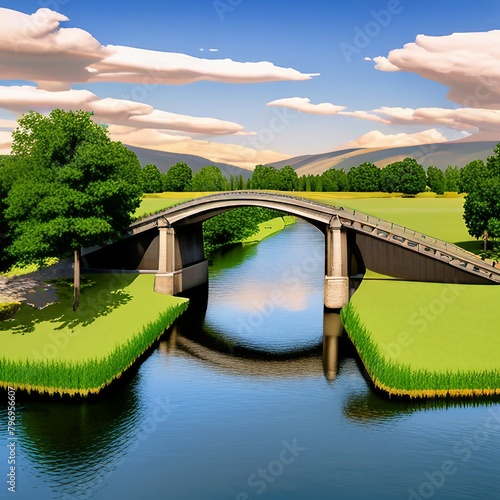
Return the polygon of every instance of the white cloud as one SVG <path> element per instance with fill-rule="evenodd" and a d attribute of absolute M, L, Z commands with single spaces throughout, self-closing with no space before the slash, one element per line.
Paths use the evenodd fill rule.
<path fill-rule="evenodd" d="M 449 140 L 435 129 L 431 129 L 420 132 L 411 134 L 402 133 L 386 135 L 376 129 L 354 140 L 344 144 L 336 149 L 339 150 L 354 148 L 389 148 L 405 146 L 415 146 L 442 142 L 446 142 Z"/>
<path fill-rule="evenodd" d="M 111 54 L 112 50 L 103 46 L 86 31 L 75 28 L 59 29 L 60 22 L 67 21 L 66 17 L 56 12 L 43 8 L 30 16 L 10 9 L 0 8 L 0 74 L 3 80 L 26 80 L 36 82 L 41 86 L 60 89 L 69 87 L 73 82 L 89 80 L 90 73 L 88 68 L 94 63 L 102 60 Z"/>
<path fill-rule="evenodd" d="M 371 121 L 379 121 L 386 124 L 396 125 L 441 126 L 467 134 L 473 134 L 474 140 L 498 140 L 500 128 L 500 110 L 467 108 L 460 108 L 454 109 L 433 107 L 425 108 L 382 107 L 371 111 L 342 112 L 341 114 Z"/>
<path fill-rule="evenodd" d="M 500 109 L 500 29 L 487 32 L 455 33 L 447 36 L 432 36 L 418 35 L 414 43 L 406 44 L 403 48 L 390 51 L 387 57 L 377 57 L 373 59 L 377 64 L 375 68 L 383 71 L 392 71 L 397 70 L 415 73 L 427 79 L 441 83 L 450 88 L 447 98 L 466 107 Z"/>
<path fill-rule="evenodd" d="M 347 116 L 361 119 L 370 121 L 374 121 L 386 124 L 390 124 L 390 121 L 370 112 L 366 111 L 359 110 L 354 112 L 347 111 L 343 111 L 339 112 L 339 115 Z"/>
<path fill-rule="evenodd" d="M 395 65 L 390 62 L 386 57 L 379 56 L 372 59 L 376 64 L 374 68 L 381 71 L 390 72 L 396 72 L 401 70 Z"/>
<path fill-rule="evenodd" d="M 149 105 L 132 101 L 110 98 L 100 99 L 97 95 L 85 90 L 73 90 L 54 92 L 48 91 L 30 86 L 0 86 L 0 107 L 19 113 L 31 109 L 42 112 L 57 108 L 68 110 L 81 110 L 94 112 L 94 118 L 97 122 L 102 123 L 129 126 L 136 128 L 151 128 L 184 132 L 195 134 L 220 135 L 230 135 L 244 132 L 243 127 L 236 123 L 212 118 L 192 116 L 172 113 L 155 109 Z"/>
<path fill-rule="evenodd" d="M 40 87 L 51 90 L 69 89 L 72 83 L 97 82 L 124 82 L 142 85 L 169 84 L 184 84 L 204 80 L 231 83 L 251 83 L 290 80 L 309 80 L 314 74 L 304 74 L 294 69 L 276 66 L 270 62 L 237 62 L 230 59 L 203 59 L 183 54 L 141 49 L 123 46 L 103 46 L 86 31 L 75 28 L 61 28 L 60 23 L 69 20 L 64 16 L 48 9 L 40 9 L 31 16 L 13 10 L 1 8 L 0 13 L 0 73 L 5 80 L 26 80 L 38 83 Z M 208 49 L 213 52 L 218 49 Z"/>
<path fill-rule="evenodd" d="M 333 115 L 346 108 L 343 106 L 339 106 L 329 103 L 311 104 L 309 98 L 293 97 L 291 98 L 284 98 L 275 100 L 267 103 L 267 106 L 276 106 L 289 108 L 300 112 L 314 114 Z"/>

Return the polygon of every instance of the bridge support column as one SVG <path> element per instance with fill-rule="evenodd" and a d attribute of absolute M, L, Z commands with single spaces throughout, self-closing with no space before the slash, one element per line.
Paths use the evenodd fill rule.
<path fill-rule="evenodd" d="M 178 280 L 176 277 L 176 237 L 174 228 L 170 227 L 169 222 L 163 219 L 158 219 L 159 239 L 159 257 L 158 272 L 155 277 L 155 282 L 154 291 L 170 295 L 174 295 L 180 292 Z"/>
<path fill-rule="evenodd" d="M 164 219 L 160 219 L 158 223 L 159 235 L 159 255 L 158 272 L 155 277 L 154 291 L 174 296 L 175 295 L 208 282 L 208 263 L 203 257 L 203 244 L 201 223 L 197 229 L 187 233 L 181 230 L 177 231 Z"/>
<path fill-rule="evenodd" d="M 331 220 L 327 228 L 326 241 L 326 273 L 324 287 L 324 304 L 326 308 L 335 309 L 340 309 L 348 303 L 349 299 L 348 249 L 347 246 L 347 235 L 337 215 Z"/>

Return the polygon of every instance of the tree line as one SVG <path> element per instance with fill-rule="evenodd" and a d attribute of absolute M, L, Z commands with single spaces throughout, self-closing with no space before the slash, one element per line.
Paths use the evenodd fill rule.
<path fill-rule="evenodd" d="M 175 163 L 167 172 L 161 173 L 154 163 L 143 167 L 141 175 L 141 186 L 144 193 L 204 191 L 230 191 L 247 189 L 310 192 L 375 192 L 400 193 L 411 196 L 428 190 L 440 194 L 447 192 L 468 193 L 476 177 L 476 171 L 487 168 L 482 160 L 474 160 L 460 170 L 457 166 L 448 166 L 444 171 L 434 166 L 429 166 L 426 171 L 415 159 L 406 158 L 381 168 L 370 162 L 351 167 L 347 173 L 342 169 L 331 168 L 318 175 L 307 174 L 300 177 L 290 165 L 280 169 L 267 165 L 257 165 L 253 171 L 251 177 L 245 180 L 242 175 L 231 175 L 227 179 L 218 167 L 211 165 L 204 167 L 195 173 L 185 162 Z"/>

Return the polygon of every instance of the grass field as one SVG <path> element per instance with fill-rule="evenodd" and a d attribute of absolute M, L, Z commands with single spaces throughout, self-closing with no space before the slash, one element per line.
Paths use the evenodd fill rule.
<path fill-rule="evenodd" d="M 72 288 L 65 283 L 58 286 L 58 301 L 40 311 L 24 304 L 14 318 L 0 323 L 0 343 L 2 347 L 0 359 L 0 385 L 50 392 L 77 393 L 95 392 L 121 374 L 164 330 L 187 306 L 187 300 L 153 292 L 154 275 L 118 274 L 112 275 L 86 275 L 86 283 L 83 288 L 78 312 L 72 312 Z M 101 378 L 100 373 L 103 364 L 107 365 Z"/>
<path fill-rule="evenodd" d="M 464 197 L 431 197 L 425 196 L 412 198 L 394 197 L 377 197 L 373 198 L 355 197 L 338 197 L 339 193 L 306 193 L 304 197 L 323 203 L 354 209 L 407 227 L 420 232 L 461 246 L 470 251 L 481 251 L 481 242 L 469 236 L 463 217 Z M 355 195 L 361 195 L 364 193 L 344 193 Z"/>
<path fill-rule="evenodd" d="M 259 230 L 256 234 L 249 237 L 242 242 L 244 244 L 253 244 L 257 243 L 270 236 L 280 231 L 289 225 L 295 223 L 295 217 L 289 216 L 279 217 L 259 224 Z"/>
<path fill-rule="evenodd" d="M 349 306 L 342 311 L 344 323 L 375 385 L 392 394 L 416 396 L 462 396 L 500 393 L 500 336 L 497 326 L 500 322 L 500 310 L 494 306 L 500 299 L 500 288 L 495 286 L 461 285 L 380 280 L 363 282 L 351 299 Z"/>

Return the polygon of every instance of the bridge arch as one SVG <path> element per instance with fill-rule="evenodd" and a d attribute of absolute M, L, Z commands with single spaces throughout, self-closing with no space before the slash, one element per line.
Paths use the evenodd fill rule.
<path fill-rule="evenodd" d="M 500 269 L 454 245 L 363 213 L 342 207 L 332 206 L 301 198 L 277 193 L 252 191 L 238 191 L 217 194 L 190 200 L 133 223 L 127 235 L 121 242 L 96 250 L 86 252 L 84 261 L 88 267 L 129 268 L 156 273 L 155 287 L 157 291 L 173 295 L 206 282 L 208 278 L 208 265 L 203 252 L 202 223 L 211 217 L 238 207 L 253 206 L 279 210 L 306 220 L 321 230 L 325 235 L 325 306 L 334 309 L 342 308 L 349 299 L 349 276 L 363 270 L 365 266 L 374 271 L 407 280 L 482 284 L 500 283 Z"/>

